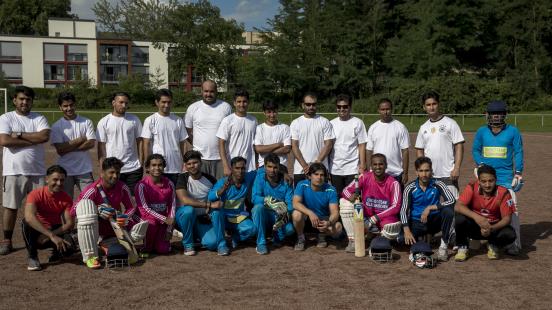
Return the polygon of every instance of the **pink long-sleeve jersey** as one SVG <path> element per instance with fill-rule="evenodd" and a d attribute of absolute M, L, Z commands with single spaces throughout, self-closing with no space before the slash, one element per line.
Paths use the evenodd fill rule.
<path fill-rule="evenodd" d="M 399 182 L 391 176 L 386 174 L 384 180 L 380 182 L 376 180 L 373 172 L 367 171 L 359 178 L 359 185 L 361 193 L 365 217 L 370 217 L 376 215 L 379 219 L 378 224 L 381 226 L 398 221 L 398 216 L 401 206 L 401 190 Z M 349 199 L 353 196 L 356 189 L 355 183 L 354 181 L 342 191 L 342 198 Z"/>
<path fill-rule="evenodd" d="M 176 206 L 176 195 L 174 186 L 167 177 L 161 177 L 161 184 L 154 184 L 152 177 L 148 175 L 138 182 L 135 188 L 135 196 L 140 215 L 143 220 L 148 220 L 163 225 L 167 217 L 174 218 Z"/>

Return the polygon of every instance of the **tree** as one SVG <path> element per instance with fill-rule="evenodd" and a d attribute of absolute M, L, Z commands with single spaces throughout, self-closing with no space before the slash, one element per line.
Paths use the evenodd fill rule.
<path fill-rule="evenodd" d="M 71 8 L 71 0 L 27 0 L 23 1 L 17 0 L 5 0 L 0 2 L 0 33 L 14 35 L 41 35 L 43 36 L 48 34 L 48 18 L 52 17 L 71 18 L 77 18 L 77 16 L 70 14 Z"/>
<path fill-rule="evenodd" d="M 225 20 L 220 14 L 220 10 L 205 0 L 181 3 L 175 0 L 164 1 L 156 0 L 122 0 L 113 6 L 108 0 L 101 0 L 94 5 L 93 9 L 100 23 L 105 30 L 125 35 L 137 39 L 152 41 L 156 47 L 168 51 L 171 68 L 179 68 L 183 70 L 189 65 L 193 65 L 200 75 L 216 79 L 226 80 L 228 74 L 232 72 L 237 59 L 236 46 L 243 43 L 242 33 L 244 25 L 238 25 L 235 20 Z"/>

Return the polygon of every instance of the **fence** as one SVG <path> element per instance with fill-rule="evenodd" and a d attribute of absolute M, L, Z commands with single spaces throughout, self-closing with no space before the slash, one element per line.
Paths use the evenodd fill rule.
<path fill-rule="evenodd" d="M 516 126 L 522 131 L 543 132 L 552 132 L 552 114 L 508 114 L 507 122 Z M 484 114 L 446 114 L 451 118 L 455 119 L 463 131 L 475 131 L 480 127 L 486 124 L 486 120 Z M 396 114 L 392 116 L 403 123 L 412 132 L 416 132 L 421 124 L 427 121 L 427 114 Z M 78 110 L 79 114 L 91 119 L 95 124 L 104 116 L 110 113 L 109 111 L 98 111 Z M 302 112 L 279 112 L 279 120 L 284 123 L 291 124 L 292 120 L 302 115 Z M 44 110 L 42 111 L 36 111 L 46 116 L 51 124 L 63 116 L 60 110 Z M 379 119 L 379 114 L 355 114 L 353 115 L 363 120 L 367 127 Z M 130 111 L 135 114 L 143 121 L 147 116 L 151 115 L 154 111 Z M 265 119 L 262 112 L 249 112 L 253 115 L 261 122 Z M 330 120 L 338 116 L 336 113 L 319 113 Z M 180 116 L 184 116 L 184 111 L 173 111 Z"/>

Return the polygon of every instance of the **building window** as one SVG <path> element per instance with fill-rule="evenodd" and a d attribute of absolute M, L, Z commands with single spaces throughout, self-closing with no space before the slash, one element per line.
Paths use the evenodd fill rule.
<path fill-rule="evenodd" d="M 0 63 L 0 68 L 4 75 L 7 80 L 21 80 L 22 78 L 22 71 L 21 64 L 13 63 Z"/>
<path fill-rule="evenodd" d="M 45 64 L 44 69 L 44 80 L 49 81 L 61 81 L 65 82 L 65 68 L 63 64 Z"/>
<path fill-rule="evenodd" d="M 128 63 L 128 45 L 100 45 L 100 55 L 101 63 Z"/>
<path fill-rule="evenodd" d="M 44 60 L 47 61 L 65 61 L 65 46 L 62 44 L 44 44 Z"/>
<path fill-rule="evenodd" d="M 45 87 L 49 88 L 65 86 L 76 80 L 86 80 L 88 77 L 88 68 L 87 45 L 83 44 L 60 44 L 44 43 L 44 75 Z"/>
<path fill-rule="evenodd" d="M 102 82 L 103 83 L 110 84 L 114 84 L 118 83 L 119 78 L 125 76 L 127 76 L 128 72 L 128 66 L 126 65 L 101 65 L 100 70 L 100 78 Z"/>
<path fill-rule="evenodd" d="M 148 64 L 149 62 L 149 47 L 145 47 L 133 46 L 132 49 L 132 62 L 134 65 L 139 64 Z"/>
<path fill-rule="evenodd" d="M 68 78 L 66 78 L 70 81 L 82 80 L 86 80 L 88 77 L 88 69 L 87 65 L 68 65 Z"/>
<path fill-rule="evenodd" d="M 19 42 L 0 42 L 0 60 L 20 60 L 22 59 L 21 54 L 21 43 Z"/>
<path fill-rule="evenodd" d="M 68 45 L 67 48 L 67 61 L 87 61 L 87 46 L 85 45 Z"/>

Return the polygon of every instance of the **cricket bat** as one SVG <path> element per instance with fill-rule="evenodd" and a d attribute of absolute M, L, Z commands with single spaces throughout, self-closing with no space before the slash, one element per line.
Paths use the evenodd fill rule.
<path fill-rule="evenodd" d="M 356 188 L 355 193 L 356 197 L 354 205 L 353 221 L 354 229 L 354 233 L 355 257 L 365 257 L 366 254 L 365 247 L 364 220 L 363 207 L 361 202 L 359 185 L 358 184 L 358 174 L 355 178 L 355 182 Z"/>

